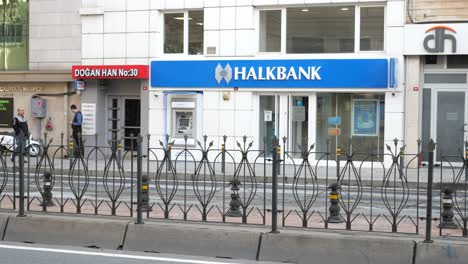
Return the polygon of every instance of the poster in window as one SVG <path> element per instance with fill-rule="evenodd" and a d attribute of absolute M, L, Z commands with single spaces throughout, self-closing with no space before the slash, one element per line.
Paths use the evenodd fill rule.
<path fill-rule="evenodd" d="M 379 133 L 379 104 L 378 100 L 366 99 L 353 99 L 352 120 L 352 136 L 377 136 Z"/>
<path fill-rule="evenodd" d="M 14 111 L 13 107 L 14 103 L 13 98 L 0 98 L 0 128 L 12 128 L 12 124 L 14 115 Z"/>

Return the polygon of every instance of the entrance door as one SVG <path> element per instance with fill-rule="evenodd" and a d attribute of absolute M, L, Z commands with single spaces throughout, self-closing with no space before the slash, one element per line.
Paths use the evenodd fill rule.
<path fill-rule="evenodd" d="M 109 140 L 114 144 L 122 142 L 125 150 L 130 150 L 132 145 L 131 133 L 135 136 L 140 135 L 140 100 L 136 98 L 119 96 L 111 96 L 109 99 L 108 123 Z M 134 150 L 136 150 L 136 139 L 133 139 Z"/>
<path fill-rule="evenodd" d="M 263 146 L 268 146 L 267 155 L 271 155 L 273 138 L 278 135 L 279 129 L 279 109 L 280 95 L 262 95 L 258 97 L 260 102 L 259 109 L 259 149 L 264 151 L 265 147 Z M 264 138 L 267 141 L 264 144 Z"/>
<path fill-rule="evenodd" d="M 456 91 L 436 90 L 436 95 L 433 99 L 435 102 L 435 110 L 437 112 L 432 114 L 433 118 L 437 119 L 432 123 L 436 126 L 431 129 L 436 135 L 437 150 L 436 153 L 436 162 L 442 161 L 442 156 L 444 157 L 443 161 L 459 162 L 464 152 L 464 141 L 466 137 L 466 91 Z"/>

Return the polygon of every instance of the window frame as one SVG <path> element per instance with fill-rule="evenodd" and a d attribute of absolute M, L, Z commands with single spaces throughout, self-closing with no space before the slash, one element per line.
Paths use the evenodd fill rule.
<path fill-rule="evenodd" d="M 200 57 L 205 56 L 205 40 L 203 40 L 203 54 L 197 55 L 193 55 L 189 54 L 189 19 L 188 21 L 189 16 L 189 12 L 196 11 L 203 11 L 203 21 L 204 19 L 204 9 L 195 9 L 193 10 L 173 10 L 166 12 L 162 13 L 160 20 L 161 26 L 161 36 L 162 34 L 161 41 L 162 39 L 161 52 L 162 56 L 168 57 L 175 56 L 173 57 L 187 56 Z M 164 48 L 165 44 L 165 14 L 183 14 L 184 19 L 183 20 L 183 53 L 166 53 Z M 203 35 L 205 31 L 203 24 Z"/>
<path fill-rule="evenodd" d="M 261 56 L 270 55 L 287 55 L 292 56 L 315 55 L 335 55 L 358 54 L 378 54 L 385 53 L 387 45 L 386 43 L 387 35 L 387 6 L 384 4 L 348 4 L 344 3 L 339 5 L 326 5 L 332 7 L 354 6 L 355 17 L 354 24 L 355 28 L 354 33 L 354 51 L 345 53 L 287 53 L 287 9 L 290 8 L 302 8 L 300 7 L 309 8 L 320 7 L 324 5 L 313 5 L 276 7 L 256 8 L 255 18 L 256 24 L 255 31 L 256 39 L 255 54 Z M 373 7 L 384 7 L 384 13 L 383 50 L 360 51 L 361 34 L 360 30 L 361 14 L 361 8 L 370 8 Z M 260 51 L 260 11 L 281 10 L 281 52 L 270 52 Z"/>

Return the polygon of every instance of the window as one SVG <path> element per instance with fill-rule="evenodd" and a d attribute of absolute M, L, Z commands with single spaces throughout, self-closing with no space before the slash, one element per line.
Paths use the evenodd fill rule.
<path fill-rule="evenodd" d="M 365 155 L 356 155 L 356 160 L 362 160 L 366 158 L 365 153 L 374 152 L 378 154 L 384 153 L 384 106 L 385 102 L 384 95 L 374 95 L 370 94 L 366 95 L 325 93 L 317 94 L 317 126 L 316 130 L 317 134 L 316 143 L 318 153 L 316 158 L 320 158 L 323 152 L 334 152 L 337 146 L 347 148 L 351 137 L 353 143 L 356 148 L 352 150 Z M 329 145 L 327 145 L 327 140 L 330 140 Z M 341 156 L 346 159 L 346 154 Z M 384 158 L 380 155 L 380 159 Z"/>
<path fill-rule="evenodd" d="M 172 13 L 164 14 L 164 53 L 169 54 L 178 54 L 201 55 L 203 54 L 204 32 L 203 22 L 204 18 L 204 11 L 188 11 L 190 12 Z M 184 43 L 186 38 L 189 43 Z"/>
<path fill-rule="evenodd" d="M 266 10 L 264 11 L 260 11 L 260 39 L 259 37 L 260 42 L 259 51 L 262 52 L 281 52 L 281 10 Z"/>
<path fill-rule="evenodd" d="M 468 55 L 450 55 L 448 56 L 447 57 L 447 68 L 450 69 L 464 69 L 468 68 Z"/>
<path fill-rule="evenodd" d="M 324 7 L 302 8 L 287 8 L 287 53 L 349 53 L 354 52 L 354 40 L 355 8 L 352 6 L 344 6 L 339 7 Z"/>
<path fill-rule="evenodd" d="M 4 1 L 0 1 L 0 70 L 29 70 L 28 60 L 29 28 L 29 9 L 28 0 Z"/>
<path fill-rule="evenodd" d="M 360 7 L 361 20 L 360 25 L 360 51 L 376 51 L 383 50 L 384 44 L 384 7 Z"/>

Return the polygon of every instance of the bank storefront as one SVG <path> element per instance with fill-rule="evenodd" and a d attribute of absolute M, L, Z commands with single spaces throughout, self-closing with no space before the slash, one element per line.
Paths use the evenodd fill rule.
<path fill-rule="evenodd" d="M 372 148 L 378 153 L 382 153 L 385 140 L 389 141 L 394 135 L 390 133 L 385 134 L 386 127 L 385 108 L 387 97 L 394 95 L 394 59 L 381 58 L 377 59 L 330 59 L 308 60 L 214 60 L 192 61 L 155 61 L 151 63 L 149 133 L 160 136 L 170 134 L 178 145 L 183 143 L 183 136 L 188 135 L 188 144 L 195 144 L 196 139 L 201 140 L 204 134 L 215 140 L 215 144 L 221 144 L 223 135 L 228 136 L 228 147 L 235 147 L 234 143 L 245 135 L 254 142 L 254 146 L 260 150 L 264 148 L 263 139 L 267 141 L 266 146 L 270 146 L 273 136 L 288 138 L 288 151 L 299 151 L 299 147 L 302 143 L 315 144 L 318 151 L 326 151 L 328 139 L 330 149 L 346 144 L 352 139 L 367 151 Z"/>

